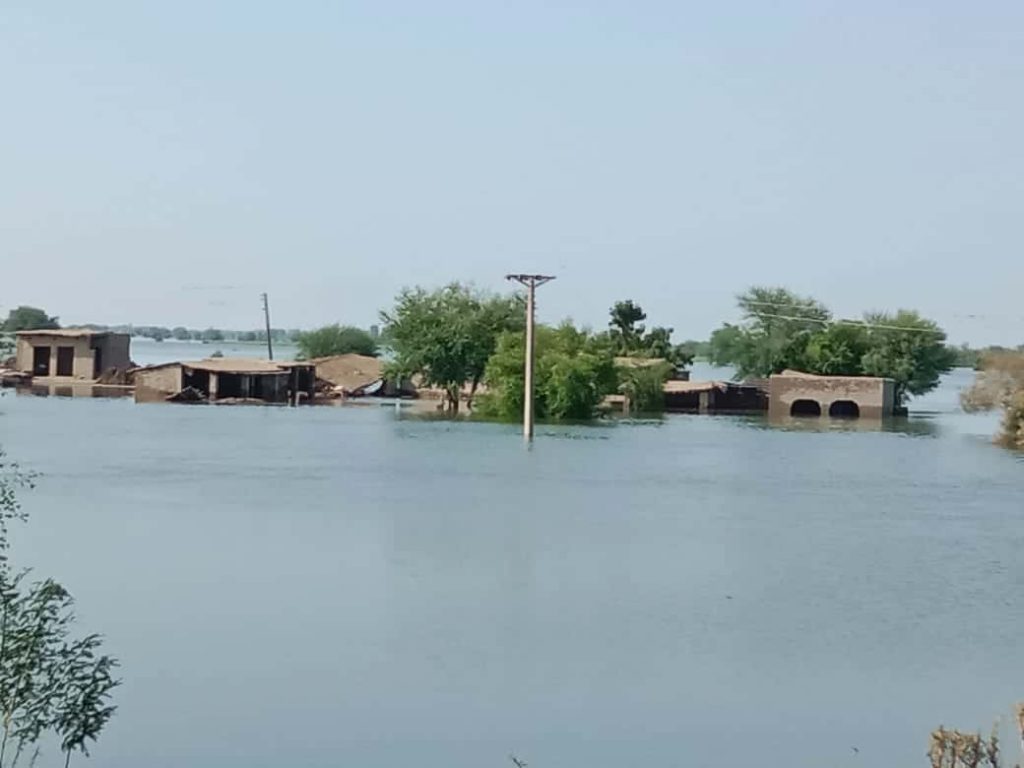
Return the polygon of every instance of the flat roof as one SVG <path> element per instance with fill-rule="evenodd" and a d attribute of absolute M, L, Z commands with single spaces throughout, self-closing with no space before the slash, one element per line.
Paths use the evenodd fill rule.
<path fill-rule="evenodd" d="M 74 338 L 85 338 L 99 336 L 114 335 L 113 331 L 105 331 L 86 328 L 64 328 L 62 329 L 45 329 L 17 331 L 15 335 L 19 337 L 51 337 Z"/>
<path fill-rule="evenodd" d="M 771 374 L 769 379 L 783 379 L 817 381 L 830 381 L 839 383 L 844 382 L 880 382 L 893 381 L 893 379 L 883 377 L 869 376 L 822 375 L 807 373 L 788 369 L 778 374 Z"/>
<path fill-rule="evenodd" d="M 298 363 L 291 361 L 273 361 L 255 358 L 210 358 L 198 361 L 182 361 L 180 365 L 191 369 L 217 373 L 266 374 L 274 374 L 287 373 L 291 368 L 308 366 L 313 367 L 313 363 Z"/>
<path fill-rule="evenodd" d="M 698 393 L 711 391 L 716 389 L 724 391 L 728 388 L 729 383 L 720 381 L 684 381 L 668 380 L 663 387 L 663 392 L 667 394 L 677 394 Z"/>

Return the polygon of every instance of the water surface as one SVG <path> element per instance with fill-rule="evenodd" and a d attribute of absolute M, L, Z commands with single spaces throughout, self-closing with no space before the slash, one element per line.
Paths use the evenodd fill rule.
<path fill-rule="evenodd" d="M 540 429 L 535 447 L 525 451 L 515 427 L 409 419 L 390 408 L 243 408 L 136 405 L 126 400 L 7 397 L 0 401 L 0 441 L 12 456 L 46 475 L 24 500 L 33 520 L 15 534 L 16 559 L 71 586 L 87 628 L 103 631 L 123 663 L 122 709 L 94 752 L 96 766 L 301 768 L 507 765 L 512 750 L 534 766 L 923 766 L 928 733 L 938 723 L 984 728 L 1024 692 L 1019 656 L 1024 629 L 1024 462 L 989 444 L 995 419 L 955 414 L 956 388 L 970 378 L 960 372 L 899 429 L 776 429 L 759 419 L 678 416 L 639 425 Z"/>

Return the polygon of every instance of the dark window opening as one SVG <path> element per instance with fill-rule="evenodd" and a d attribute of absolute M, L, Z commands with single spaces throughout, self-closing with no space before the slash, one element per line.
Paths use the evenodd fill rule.
<path fill-rule="evenodd" d="M 74 368 L 74 347 L 63 346 L 57 348 L 56 376 L 61 377 L 69 377 L 73 376 Z"/>
<path fill-rule="evenodd" d="M 829 410 L 829 416 L 836 418 L 857 418 L 860 416 L 859 407 L 856 402 L 849 400 L 838 400 L 831 404 Z"/>
<path fill-rule="evenodd" d="M 182 389 L 192 388 L 208 396 L 210 385 L 210 372 L 185 369 L 182 379 Z"/>
<path fill-rule="evenodd" d="M 239 374 L 219 373 L 217 381 L 217 398 L 239 398 L 243 397 L 243 376 Z"/>
<path fill-rule="evenodd" d="M 50 347 L 33 347 L 33 361 L 32 372 L 34 376 L 49 376 L 50 370 Z"/>
<path fill-rule="evenodd" d="M 820 417 L 822 414 L 821 406 L 817 401 L 805 399 L 798 399 L 791 404 L 790 416 Z"/>
<path fill-rule="evenodd" d="M 93 349 L 94 354 L 93 371 L 93 378 L 98 379 L 104 374 L 103 363 L 102 347 L 98 346 Z"/>

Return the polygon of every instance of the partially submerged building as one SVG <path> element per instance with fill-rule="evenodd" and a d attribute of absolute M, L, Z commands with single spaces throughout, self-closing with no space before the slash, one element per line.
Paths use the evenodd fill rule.
<path fill-rule="evenodd" d="M 821 376 L 792 371 L 785 371 L 781 374 L 772 375 L 769 380 L 769 417 L 782 418 L 796 416 L 822 416 L 878 419 L 893 416 L 896 410 L 895 393 L 895 382 L 891 379 L 861 376 Z"/>
<path fill-rule="evenodd" d="M 697 413 L 716 413 L 720 414 L 762 412 L 767 409 L 767 393 L 758 385 L 721 381 L 669 381 L 664 384 L 665 407 L 666 411 Z"/>
<path fill-rule="evenodd" d="M 151 402 L 181 400 L 215 402 L 219 401 L 281 403 L 311 403 L 314 397 L 316 377 L 314 363 L 232 358 L 211 358 L 192 362 L 176 362 L 136 369 L 133 373 L 136 402 Z"/>
<path fill-rule="evenodd" d="M 344 354 L 313 359 L 309 362 L 315 365 L 317 379 L 333 388 L 334 394 L 349 397 L 374 396 L 387 397 L 413 397 L 417 395 L 416 389 L 409 380 L 400 382 L 385 376 L 383 362 L 378 358 L 356 354 Z"/>
<path fill-rule="evenodd" d="M 80 328 L 22 331 L 16 333 L 16 369 L 36 378 L 74 380 L 84 382 L 96 381 L 112 370 L 124 372 L 130 368 L 130 336 L 126 334 Z"/>

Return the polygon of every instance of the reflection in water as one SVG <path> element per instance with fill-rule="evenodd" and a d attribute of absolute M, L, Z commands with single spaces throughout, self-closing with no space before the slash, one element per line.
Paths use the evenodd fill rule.
<path fill-rule="evenodd" d="M 934 437 L 940 434 L 941 428 L 938 422 L 929 418 L 916 415 L 912 417 L 899 417 L 882 419 L 827 417 L 816 418 L 810 417 L 777 417 L 760 419 L 763 427 L 788 431 L 813 432 L 876 432 L 895 433 L 918 437 Z"/>
<path fill-rule="evenodd" d="M 119 386 L 84 384 L 48 384 L 34 383 L 28 386 L 16 388 L 16 394 L 38 397 L 78 398 L 119 398 L 132 396 L 132 388 Z"/>

